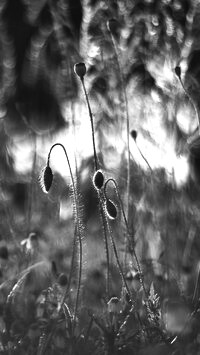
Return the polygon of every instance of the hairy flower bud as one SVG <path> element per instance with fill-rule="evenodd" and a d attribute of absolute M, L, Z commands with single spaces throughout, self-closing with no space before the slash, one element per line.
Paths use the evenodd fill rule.
<path fill-rule="evenodd" d="M 47 165 L 42 172 L 42 174 L 39 179 L 40 183 L 40 184 L 42 188 L 45 193 L 48 193 L 52 185 L 53 179 L 53 174 L 51 169 L 49 165 Z"/>
<path fill-rule="evenodd" d="M 94 175 L 93 178 L 93 184 L 96 189 L 99 190 L 103 187 L 104 181 L 104 176 L 101 170 L 97 170 Z"/>
<path fill-rule="evenodd" d="M 110 199 L 106 199 L 106 211 L 109 218 L 113 220 L 116 219 L 117 215 L 117 209 L 115 205 Z"/>
<path fill-rule="evenodd" d="M 75 72 L 77 76 L 79 76 L 81 80 L 82 80 L 86 73 L 86 68 L 85 63 L 81 62 L 80 63 L 76 63 L 74 66 L 74 72 Z"/>

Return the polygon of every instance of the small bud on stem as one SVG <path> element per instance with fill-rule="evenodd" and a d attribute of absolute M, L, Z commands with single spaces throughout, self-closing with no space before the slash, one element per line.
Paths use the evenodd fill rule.
<path fill-rule="evenodd" d="M 84 76 L 85 76 L 86 72 L 86 68 L 85 63 L 81 62 L 80 63 L 76 63 L 74 66 L 74 72 L 75 72 L 77 76 L 79 76 L 82 81 Z"/>
<path fill-rule="evenodd" d="M 181 67 L 180 66 L 176 66 L 174 70 L 176 75 L 180 78 L 181 76 Z"/>
<path fill-rule="evenodd" d="M 101 170 L 97 170 L 94 175 L 93 178 L 93 184 L 96 189 L 99 190 L 103 187 L 104 181 L 104 176 Z"/>

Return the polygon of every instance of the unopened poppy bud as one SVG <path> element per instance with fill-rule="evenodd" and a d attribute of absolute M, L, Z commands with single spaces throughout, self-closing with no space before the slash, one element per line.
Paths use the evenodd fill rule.
<path fill-rule="evenodd" d="M 107 214 L 110 219 L 116 219 L 117 215 L 117 209 L 115 205 L 110 199 L 106 199 L 106 210 Z"/>
<path fill-rule="evenodd" d="M 81 62 L 80 63 L 76 63 L 74 66 L 74 71 L 81 79 L 82 80 L 86 73 L 86 68 L 85 63 Z"/>
<path fill-rule="evenodd" d="M 119 299 L 116 297 L 112 297 L 108 302 L 107 304 L 108 308 L 108 312 L 117 314 L 120 313 L 121 309 L 121 305 Z"/>
<path fill-rule="evenodd" d="M 42 188 L 45 193 L 48 193 L 52 185 L 53 179 L 53 174 L 51 169 L 49 165 L 47 165 L 43 171 L 43 173 L 41 177 L 40 178 L 40 183 Z"/>
<path fill-rule="evenodd" d="M 132 130 L 131 132 L 131 136 L 136 142 L 137 136 L 137 131 L 136 130 Z"/>
<path fill-rule="evenodd" d="M 104 181 L 104 176 L 101 170 L 97 170 L 94 175 L 93 178 L 93 184 L 96 189 L 99 190 L 103 187 Z"/>
<path fill-rule="evenodd" d="M 180 79 L 181 75 L 181 67 L 180 66 L 176 66 L 174 70 L 175 70 L 175 73 Z"/>

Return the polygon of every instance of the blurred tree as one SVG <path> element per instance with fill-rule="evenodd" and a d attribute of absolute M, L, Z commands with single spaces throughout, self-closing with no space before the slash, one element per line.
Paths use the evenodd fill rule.
<path fill-rule="evenodd" d="M 32 130 L 37 134 L 44 134 L 48 132 L 53 132 L 60 129 L 66 125 L 66 120 L 62 113 L 62 106 L 66 100 L 75 98 L 77 94 L 77 86 L 73 72 L 73 65 L 80 57 L 78 52 L 79 44 L 80 31 L 82 19 L 82 7 L 80 1 L 49 1 L 45 0 L 41 1 L 31 2 L 27 0 L 9 0 L 2 3 L 0 11 L 0 22 L 2 31 L 0 41 L 0 45 L 2 49 L 0 61 L 0 65 L 3 88 L 1 98 L 1 107 L 4 109 L 5 125 L 8 134 L 14 135 L 20 131 L 23 132 L 27 127 Z"/>

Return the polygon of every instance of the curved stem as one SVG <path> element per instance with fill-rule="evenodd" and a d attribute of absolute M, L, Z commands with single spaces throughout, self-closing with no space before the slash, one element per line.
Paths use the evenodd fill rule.
<path fill-rule="evenodd" d="M 129 135 L 130 129 L 130 124 L 128 108 L 128 103 L 125 85 L 124 84 L 124 78 L 123 73 L 118 56 L 118 52 L 114 37 L 113 36 L 111 31 L 109 30 L 115 54 L 117 65 L 119 70 L 121 85 L 122 90 L 124 98 L 125 107 L 126 119 L 126 126 L 127 146 L 127 195 L 127 222 L 129 226 L 129 220 L 130 200 L 130 139 Z M 125 238 L 125 251 L 124 262 L 126 266 L 127 256 L 128 242 Z"/>
<path fill-rule="evenodd" d="M 200 135 L 200 119 L 199 112 L 193 99 L 189 93 L 186 89 L 181 78 L 181 76 L 179 76 L 179 80 L 184 91 L 187 97 L 188 97 L 194 108 L 197 120 L 199 133 Z"/>
<path fill-rule="evenodd" d="M 111 242 L 115 256 L 117 263 L 120 274 L 125 287 L 128 295 L 130 295 L 129 296 L 131 300 L 131 294 L 128 286 L 124 276 L 122 268 L 120 263 L 118 254 L 117 249 L 112 233 L 110 226 L 108 222 L 108 219 L 106 218 L 107 225 L 111 241 Z M 111 180 L 115 181 L 113 180 L 115 179 L 108 179 L 105 184 L 104 187 L 104 191 L 106 199 L 107 197 L 106 193 L 106 189 L 107 183 Z M 126 219 L 125 213 L 123 208 L 123 213 Z M 121 202 L 121 197 L 120 200 Z M 127 223 L 127 220 L 126 221 Z"/>
<path fill-rule="evenodd" d="M 91 126 L 92 134 L 93 147 L 94 155 L 95 170 L 98 170 L 98 162 L 96 150 L 95 141 L 94 130 L 94 126 L 93 117 L 90 105 L 88 95 L 85 87 L 84 78 L 82 78 L 81 81 L 82 85 L 86 100 L 89 114 Z"/>
<path fill-rule="evenodd" d="M 128 102 L 125 85 L 124 84 L 124 78 L 123 73 L 118 56 L 118 51 L 116 45 L 115 40 L 111 32 L 112 31 L 109 31 L 110 33 L 113 46 L 116 58 L 117 65 L 119 70 L 121 85 L 123 93 L 125 106 L 126 118 L 126 125 L 127 145 L 127 222 L 129 222 L 129 208 L 130 184 L 130 139 L 129 135 L 130 129 L 130 124 L 128 108 Z"/>
<path fill-rule="evenodd" d="M 144 161 L 145 161 L 149 168 L 152 174 L 153 170 L 150 165 L 148 161 L 143 154 L 139 147 L 137 143 L 135 142 L 137 148 Z"/>
<path fill-rule="evenodd" d="M 106 217 L 107 226 L 111 242 L 116 260 L 120 275 L 122 279 L 124 286 L 126 289 L 126 291 L 132 301 L 131 291 L 130 293 L 130 291 L 125 278 L 123 272 L 120 262 L 118 254 L 117 249 L 114 238 L 113 237 L 111 229 L 107 218 Z"/>
<path fill-rule="evenodd" d="M 133 246 L 131 233 L 130 233 L 128 224 L 127 219 L 125 214 L 123 204 L 120 195 L 117 183 L 116 182 L 113 178 L 109 178 L 105 183 L 104 188 L 104 192 L 107 199 L 106 187 L 107 188 L 107 183 L 112 182 L 113 184 L 117 195 L 120 205 L 120 206 L 124 220 L 127 231 L 129 241 L 131 242 L 131 252 L 133 253 L 136 263 L 139 274 L 140 280 L 141 285 L 145 295 L 147 296 L 146 287 L 145 289 L 143 274 L 140 265 L 134 246 Z"/>
<path fill-rule="evenodd" d="M 81 280 L 82 274 L 82 247 L 81 232 L 81 228 L 79 218 L 79 212 L 78 199 L 76 186 L 72 172 L 70 163 L 67 152 L 64 146 L 60 143 L 55 143 L 50 149 L 48 156 L 47 165 L 49 164 L 50 156 L 52 151 L 54 147 L 58 146 L 62 147 L 66 157 L 70 173 L 71 181 L 72 181 L 73 197 L 74 201 L 75 221 L 75 239 L 76 237 L 76 231 L 77 231 L 79 243 L 79 272 L 78 279 L 77 292 L 74 311 L 74 327 L 75 329 L 76 318 L 78 306 L 79 297 L 80 293 Z M 65 294 L 63 298 L 62 305 L 64 304 L 65 300 L 66 297 L 70 287 L 71 279 Z M 74 265 L 72 263 L 71 265 L 71 269 L 72 271 Z"/>

